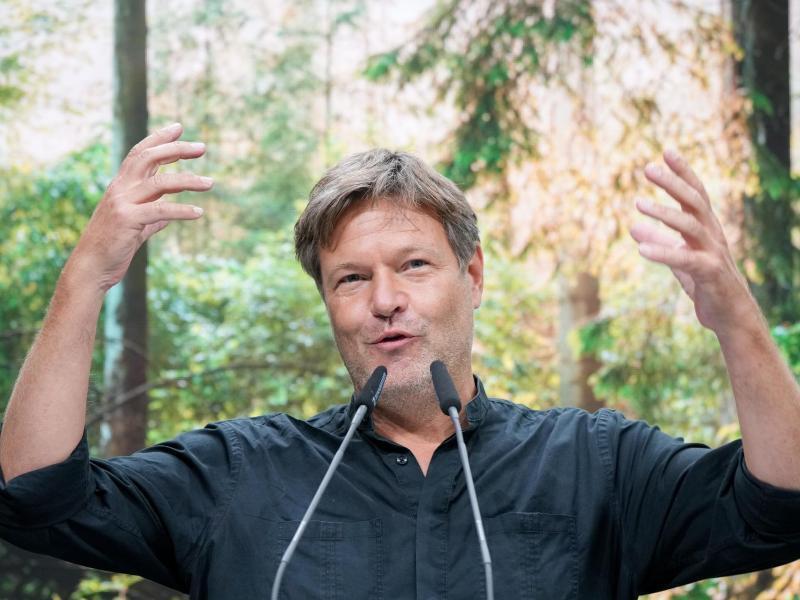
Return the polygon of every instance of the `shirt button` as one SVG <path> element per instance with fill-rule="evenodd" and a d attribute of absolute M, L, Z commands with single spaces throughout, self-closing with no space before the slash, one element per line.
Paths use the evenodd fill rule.
<path fill-rule="evenodd" d="M 408 457 L 405 455 L 401 455 L 396 458 L 396 463 L 399 465 L 406 465 L 408 462 Z"/>

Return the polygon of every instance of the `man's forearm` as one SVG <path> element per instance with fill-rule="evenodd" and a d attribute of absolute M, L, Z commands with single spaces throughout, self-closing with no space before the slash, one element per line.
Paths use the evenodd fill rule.
<path fill-rule="evenodd" d="M 754 476 L 775 486 L 800 490 L 800 389 L 772 339 L 767 325 L 732 254 L 721 224 L 714 213 L 710 197 L 697 175 L 677 152 L 669 150 L 664 152 L 665 168 L 655 163 L 647 164 L 644 175 L 678 202 L 680 209 L 644 200 L 637 200 L 638 211 L 680 234 L 680 240 L 649 223 L 637 223 L 631 229 L 631 234 L 638 244 L 640 254 L 649 260 L 668 266 L 693 302 L 698 321 L 717 335 L 725 358 L 736 402 L 747 465 Z"/>
<path fill-rule="evenodd" d="M 206 150 L 204 144 L 179 141 L 182 131 L 181 124 L 175 123 L 151 134 L 133 147 L 95 209 L 59 280 L 41 331 L 22 367 L 9 403 L 0 440 L 0 465 L 6 480 L 35 469 L 56 463 L 66 458 L 80 441 L 85 424 L 86 400 L 93 347 L 98 318 L 106 291 L 121 281 L 138 249 L 152 236 L 173 221 L 198 219 L 204 213 L 200 207 L 179 203 L 158 201 L 166 195 L 188 191 L 208 191 L 213 185 L 213 179 L 188 172 L 176 173 L 158 173 L 159 166 L 202 156 Z"/>
<path fill-rule="evenodd" d="M 751 473 L 761 480 L 777 487 L 800 490 L 800 390 L 792 373 L 771 337 L 769 329 L 755 305 L 752 317 L 724 334 L 717 334 L 724 355 L 734 394 L 741 430 L 746 463 Z"/>
<path fill-rule="evenodd" d="M 98 318 L 104 296 L 101 288 L 84 283 L 77 275 L 76 270 L 69 262 L 60 278 L 42 327 L 21 369 L 8 405 L 0 438 L 0 464 L 6 481 L 32 470 L 57 463 L 67 458 L 82 437 L 85 424 L 86 402 L 90 368 Z"/>

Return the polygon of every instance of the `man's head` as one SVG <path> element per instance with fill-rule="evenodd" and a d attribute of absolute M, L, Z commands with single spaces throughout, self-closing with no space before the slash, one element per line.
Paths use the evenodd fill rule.
<path fill-rule="evenodd" d="M 458 187 L 412 155 L 380 149 L 351 155 L 327 172 L 312 190 L 308 205 L 295 226 L 295 251 L 304 269 L 314 278 L 327 307 L 337 345 L 356 388 L 360 388 L 376 365 L 385 364 L 390 372 L 383 401 L 415 396 L 430 390 L 429 362 L 442 358 L 453 373 L 457 386 L 471 377 L 472 310 L 479 304 L 482 290 L 482 260 L 476 216 Z"/>

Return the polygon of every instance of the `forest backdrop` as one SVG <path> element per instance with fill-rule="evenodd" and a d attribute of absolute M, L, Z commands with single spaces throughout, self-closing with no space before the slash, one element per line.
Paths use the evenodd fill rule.
<path fill-rule="evenodd" d="M 716 446 L 739 436 L 731 394 L 715 337 L 696 323 L 691 304 L 667 269 L 645 263 L 628 234 L 635 198 L 656 196 L 641 172 L 667 146 L 680 149 L 703 178 L 737 257 L 795 373 L 800 373 L 798 181 L 792 171 L 792 93 L 800 73 L 792 64 L 798 14 L 788 1 L 701 0 L 416 0 L 398 3 L 369 0 L 165 0 L 145 4 L 144 0 L 8 0 L 0 5 L 0 408 L 4 407 L 65 261 L 126 150 L 153 128 L 180 120 L 185 139 L 203 141 L 209 150 L 196 169 L 216 180 L 214 191 L 190 199 L 206 209 L 200 222 L 174 224 L 151 241 L 105 304 L 90 385 L 88 431 L 95 456 L 121 455 L 215 420 L 282 410 L 304 417 L 348 398 L 349 379 L 339 360 L 317 290 L 292 257 L 292 226 L 316 178 L 344 155 L 376 145 L 416 152 L 462 186 L 479 215 L 487 262 L 486 301 L 477 313 L 475 367 L 491 394 L 539 408 L 556 406 L 613 407 L 688 439 Z M 134 577 L 99 573 L 30 555 L 0 543 L 0 598 L 171 598 L 175 594 Z M 800 568 L 797 564 L 752 575 L 705 582 L 659 596 L 681 598 L 796 598 L 800 592 Z"/>

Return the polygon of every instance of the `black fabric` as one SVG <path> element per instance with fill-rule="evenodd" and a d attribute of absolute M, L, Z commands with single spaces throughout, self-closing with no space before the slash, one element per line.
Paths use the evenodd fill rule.
<path fill-rule="evenodd" d="M 477 395 L 466 407 L 469 425 L 464 432 L 493 561 L 496 598 L 605 598 L 622 599 L 707 577 L 759 569 L 800 558 L 800 492 L 780 490 L 757 481 L 746 469 L 740 441 L 713 450 L 670 437 L 652 427 L 605 409 L 594 415 L 575 409 L 536 411 L 505 401 L 487 398 L 479 381 Z M 139 574 L 199 598 L 267 598 L 279 560 L 348 427 L 352 407 L 338 405 L 305 422 L 280 414 L 219 422 L 126 457 L 101 460 L 89 459 L 85 437 L 67 461 L 0 483 L 0 536 L 18 546 L 107 570 Z M 434 453 L 426 478 L 409 450 L 380 437 L 367 421 L 355 436 L 286 573 L 281 598 L 484 599 L 484 570 L 454 437 L 447 440 Z"/>

